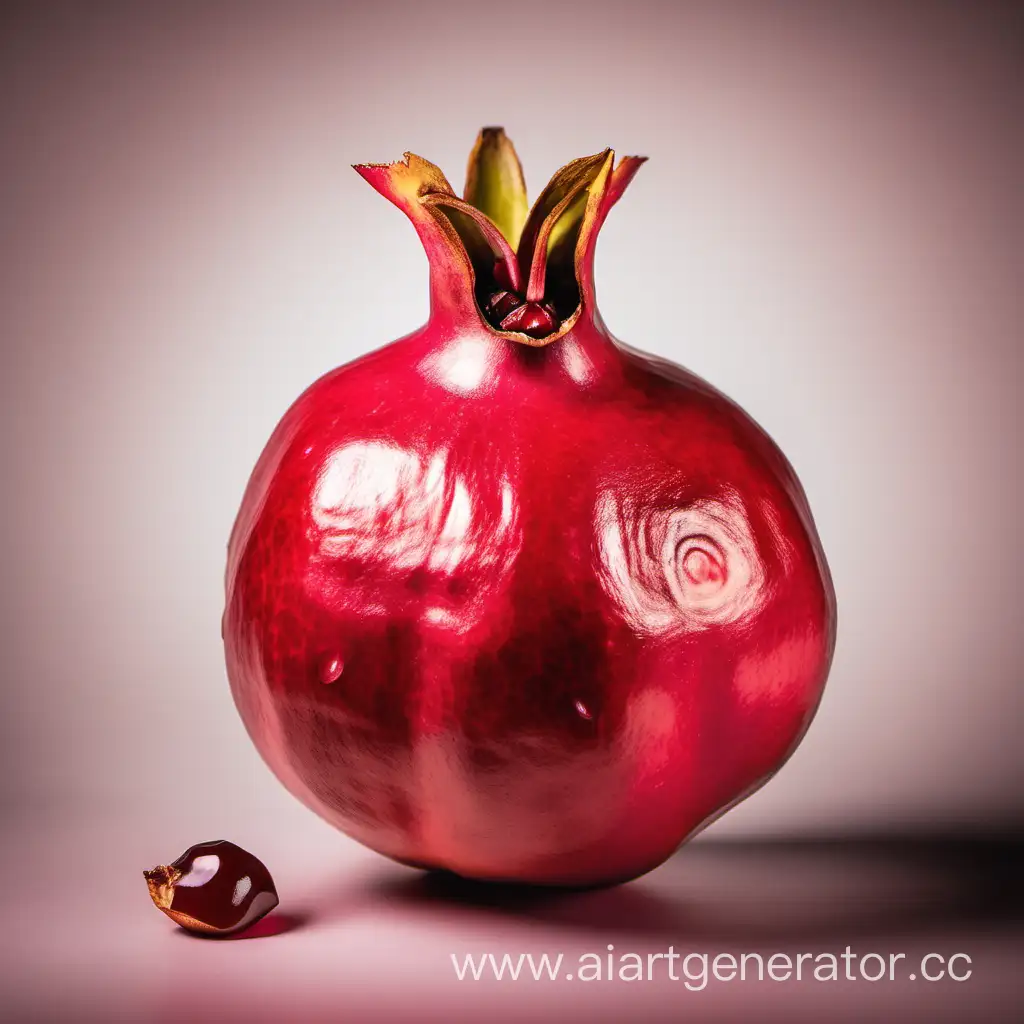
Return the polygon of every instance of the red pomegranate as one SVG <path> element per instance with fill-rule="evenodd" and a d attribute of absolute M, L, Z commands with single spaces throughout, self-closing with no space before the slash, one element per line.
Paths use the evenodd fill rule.
<path fill-rule="evenodd" d="M 223 629 L 232 694 L 254 743 L 284 785 L 318 814 L 361 843 L 403 863 L 489 880 L 585 886 L 631 879 L 658 865 L 704 826 L 765 782 L 792 753 L 816 710 L 832 657 L 837 612 L 830 577 L 801 485 L 775 444 L 742 410 L 691 372 L 621 344 L 608 333 L 594 301 L 593 256 L 600 225 L 643 161 L 606 152 L 572 162 L 557 173 L 529 211 L 519 159 L 501 129 L 484 129 L 471 156 L 464 198 L 459 199 L 437 167 L 409 153 L 402 163 L 357 166 L 357 171 L 410 218 L 430 258 L 431 313 L 424 328 L 320 378 L 286 412 L 254 469 L 230 540 Z"/>

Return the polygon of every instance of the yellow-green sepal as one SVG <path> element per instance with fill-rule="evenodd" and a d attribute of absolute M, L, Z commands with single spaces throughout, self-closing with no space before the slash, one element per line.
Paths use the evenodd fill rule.
<path fill-rule="evenodd" d="M 499 229 L 514 251 L 517 247 L 529 213 L 529 207 L 525 182 L 520 162 L 513 145 L 501 127 L 488 127 L 481 130 L 469 158 L 464 196 L 465 201 L 486 215 Z"/>

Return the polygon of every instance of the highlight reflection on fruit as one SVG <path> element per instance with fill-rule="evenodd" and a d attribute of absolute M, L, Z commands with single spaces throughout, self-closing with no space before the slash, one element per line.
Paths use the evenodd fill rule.
<path fill-rule="evenodd" d="M 605 152 L 567 164 L 528 211 L 522 172 L 511 144 L 500 129 L 484 129 L 473 151 L 463 200 L 435 166 L 411 154 L 396 164 L 357 166 L 358 173 L 409 216 L 430 258 L 430 322 L 408 336 L 322 377 L 297 400 L 276 429 L 253 472 L 230 540 L 224 632 L 229 679 L 242 719 L 263 757 L 292 794 L 353 838 L 399 861 L 489 879 L 580 885 L 628 880 L 660 864 L 686 839 L 770 777 L 799 742 L 819 701 L 834 647 L 836 599 L 801 485 L 775 445 L 743 411 L 690 372 L 613 340 L 594 303 L 593 258 L 598 230 L 643 160 Z"/>

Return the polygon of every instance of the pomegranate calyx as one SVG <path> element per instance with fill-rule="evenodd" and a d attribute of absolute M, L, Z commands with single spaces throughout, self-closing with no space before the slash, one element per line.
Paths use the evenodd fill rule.
<path fill-rule="evenodd" d="M 592 265 L 597 234 L 608 212 L 646 158 L 625 156 L 616 167 L 612 149 L 572 161 L 554 175 L 528 213 L 525 182 L 515 149 L 501 128 L 489 127 L 481 130 L 469 159 L 464 198 L 458 197 L 441 171 L 428 161 L 408 152 L 400 163 L 354 165 L 358 172 L 411 218 L 423 243 L 431 268 L 431 315 L 442 311 L 462 321 L 471 310 L 492 330 L 515 341 L 533 346 L 549 344 L 569 332 L 585 310 L 596 317 Z"/>

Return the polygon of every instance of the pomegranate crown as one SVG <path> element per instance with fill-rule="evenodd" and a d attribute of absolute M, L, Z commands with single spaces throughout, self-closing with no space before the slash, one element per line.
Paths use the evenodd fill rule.
<path fill-rule="evenodd" d="M 457 196 L 439 167 L 409 152 L 396 163 L 354 165 L 357 172 L 410 217 L 423 243 L 431 266 L 431 302 L 433 314 L 442 311 L 461 319 L 470 311 L 498 334 L 531 346 L 547 345 L 567 333 L 585 312 L 594 315 L 593 258 L 597 235 L 606 216 L 646 158 L 627 155 L 616 166 L 612 150 L 577 159 L 557 171 L 530 209 L 522 168 L 511 141 L 500 126 L 482 128 L 470 155 L 463 198 Z"/>

